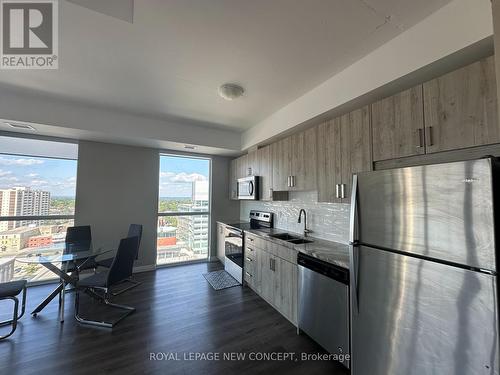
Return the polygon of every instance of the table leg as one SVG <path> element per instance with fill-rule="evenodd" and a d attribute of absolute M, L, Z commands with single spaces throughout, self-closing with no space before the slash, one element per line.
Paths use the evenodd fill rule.
<path fill-rule="evenodd" d="M 67 284 L 73 285 L 76 280 L 70 276 L 67 272 L 67 264 L 65 265 L 64 270 L 59 269 L 56 265 L 49 263 L 42 263 L 45 267 L 60 277 L 61 282 L 53 292 L 46 298 L 33 310 L 32 315 L 35 316 L 51 301 L 59 294 L 59 312 L 61 324 L 64 320 L 64 298 L 65 288 Z"/>
<path fill-rule="evenodd" d="M 63 285 L 61 282 L 52 292 L 33 310 L 31 314 L 35 316 L 51 301 L 60 293 L 63 287 Z"/>
<path fill-rule="evenodd" d="M 63 323 L 64 321 L 64 314 L 65 296 L 65 290 L 66 284 L 63 280 L 62 284 L 62 288 L 60 294 L 60 304 L 59 308 L 60 318 L 60 323 Z"/>

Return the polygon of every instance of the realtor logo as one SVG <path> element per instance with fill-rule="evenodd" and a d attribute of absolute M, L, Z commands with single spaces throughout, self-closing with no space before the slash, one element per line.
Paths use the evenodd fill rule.
<path fill-rule="evenodd" d="M 0 0 L 1 37 L 0 69 L 58 69 L 58 0 L 34 0 L 28 1 Z"/>

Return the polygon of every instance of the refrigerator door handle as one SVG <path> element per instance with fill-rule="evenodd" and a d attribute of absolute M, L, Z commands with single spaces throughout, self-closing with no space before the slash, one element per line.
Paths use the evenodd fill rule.
<path fill-rule="evenodd" d="M 349 235 L 350 253 L 351 282 L 353 311 L 355 314 L 359 314 L 358 288 L 359 280 L 359 258 L 358 231 L 357 229 L 359 224 L 358 221 L 357 203 L 358 197 L 358 176 L 355 174 L 352 181 L 351 203 L 350 220 L 350 231 Z"/>
<path fill-rule="evenodd" d="M 359 245 L 352 243 L 350 251 L 351 256 L 350 263 L 351 272 L 352 304 L 353 313 L 357 315 L 359 314 L 359 292 L 358 288 L 359 282 L 359 253 L 360 255 Z"/>

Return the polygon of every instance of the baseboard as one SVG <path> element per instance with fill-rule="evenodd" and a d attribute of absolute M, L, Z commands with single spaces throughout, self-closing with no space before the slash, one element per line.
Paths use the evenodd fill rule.
<path fill-rule="evenodd" d="M 156 265 L 154 264 L 150 265 L 147 265 L 134 267 L 133 269 L 133 273 L 139 273 L 144 272 L 153 271 L 156 269 Z"/>

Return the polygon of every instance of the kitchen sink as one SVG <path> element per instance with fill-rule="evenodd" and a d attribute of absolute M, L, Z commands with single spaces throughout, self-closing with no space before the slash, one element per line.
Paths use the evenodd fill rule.
<path fill-rule="evenodd" d="M 290 234 L 288 233 L 280 233 L 278 234 L 270 235 L 270 237 L 286 241 L 300 240 L 301 238 Z"/>
<path fill-rule="evenodd" d="M 288 233 L 280 233 L 278 234 L 270 235 L 270 237 L 286 241 L 295 244 L 304 244 L 313 242 L 313 241 L 305 239 L 292 235 Z"/>
<path fill-rule="evenodd" d="M 305 244 L 314 242 L 312 240 L 302 239 L 295 239 L 297 240 L 292 240 L 286 241 L 294 244 Z"/>

